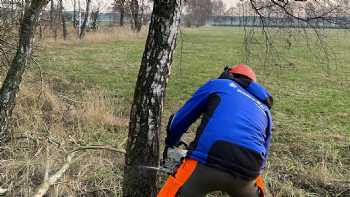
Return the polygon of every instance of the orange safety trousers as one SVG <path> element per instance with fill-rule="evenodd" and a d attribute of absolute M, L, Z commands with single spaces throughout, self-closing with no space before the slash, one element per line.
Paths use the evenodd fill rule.
<path fill-rule="evenodd" d="M 265 184 L 264 180 L 262 176 L 258 176 L 256 179 L 256 183 L 255 183 L 257 188 L 259 189 L 259 197 L 265 197 Z"/>
<path fill-rule="evenodd" d="M 196 168 L 198 162 L 192 159 L 185 159 L 178 169 L 177 170 L 176 174 L 173 176 L 169 176 L 165 184 L 158 194 L 157 197 L 175 197 L 178 192 L 181 188 L 191 176 L 194 171 Z"/>
<path fill-rule="evenodd" d="M 169 177 L 160 191 L 157 196 L 158 197 L 175 197 L 183 186 L 188 180 L 196 169 L 198 162 L 192 159 L 185 159 L 177 170 L 175 175 L 173 176 L 169 176 Z M 260 176 L 256 178 L 256 182 L 255 184 L 256 186 L 259 190 L 259 197 L 264 197 L 265 191 L 265 185 L 264 180 L 262 176 Z"/>

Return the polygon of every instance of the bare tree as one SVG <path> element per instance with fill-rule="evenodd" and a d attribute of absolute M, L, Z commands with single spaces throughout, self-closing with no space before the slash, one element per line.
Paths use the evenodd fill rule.
<path fill-rule="evenodd" d="M 90 17 L 91 19 L 91 29 L 95 31 L 99 28 L 98 27 L 97 21 L 100 14 L 101 4 L 99 3 L 91 9 Z"/>
<path fill-rule="evenodd" d="M 91 3 L 91 0 L 86 0 L 86 7 L 84 16 L 84 20 L 80 27 L 79 38 L 80 39 L 82 39 L 85 35 L 86 28 L 89 16 Z"/>
<path fill-rule="evenodd" d="M 54 23 L 53 25 L 54 19 L 54 14 L 55 16 L 54 11 L 55 7 L 54 4 L 54 0 L 52 0 L 50 3 L 50 19 L 49 17 L 50 21 L 50 29 L 53 30 L 53 29 Z"/>
<path fill-rule="evenodd" d="M 303 3 L 304 4 L 300 6 L 304 6 L 307 13 L 298 14 L 296 11 L 297 6 L 296 6 L 295 2 L 291 1 L 283 0 L 279 1 L 271 0 L 249 0 L 250 5 L 248 9 L 255 13 L 254 14 L 260 18 L 262 24 L 264 20 L 272 14 L 276 16 L 283 17 L 290 17 L 298 21 L 302 21 L 305 26 L 310 27 L 318 27 L 314 25 L 316 25 L 317 21 L 324 20 L 334 24 L 339 24 L 335 17 L 339 16 L 345 13 L 340 13 L 340 11 L 343 6 L 344 1 L 315 1 Z"/>
<path fill-rule="evenodd" d="M 50 28 L 52 32 L 55 39 L 56 40 L 57 40 L 58 34 L 59 19 L 60 13 L 58 9 L 59 5 L 55 5 L 55 1 L 53 0 L 51 0 L 50 7 Z"/>
<path fill-rule="evenodd" d="M 48 2 L 47 0 L 31 0 L 26 7 L 20 27 L 19 34 L 19 40 L 17 48 L 17 52 L 13 59 L 6 77 L 4 82 L 0 90 L 0 144 L 3 144 L 8 138 L 9 132 L 9 128 L 11 115 L 16 103 L 16 96 L 19 90 L 19 86 L 22 80 L 22 76 L 28 63 L 30 57 L 32 53 L 32 43 L 33 33 L 39 17 L 39 15 L 42 9 Z"/>
<path fill-rule="evenodd" d="M 223 16 L 225 13 L 226 8 L 225 5 L 222 0 L 213 0 L 212 3 L 212 15 L 217 16 Z"/>
<path fill-rule="evenodd" d="M 211 1 L 212 0 L 193 0 L 189 1 L 186 1 L 187 9 L 189 13 L 189 15 L 188 15 L 191 25 L 193 25 L 197 27 L 205 25 L 207 21 L 212 14 L 213 9 L 213 5 Z"/>
<path fill-rule="evenodd" d="M 182 0 L 155 0 L 148 35 L 134 94 L 134 99 L 131 110 L 129 128 L 129 133 L 127 147 L 127 153 L 125 159 L 125 163 L 123 195 L 129 197 L 152 196 L 156 196 L 157 188 L 157 173 L 153 171 L 143 171 L 138 168 L 141 165 L 159 166 L 159 134 L 161 126 L 161 118 L 166 87 L 171 68 L 171 64 L 173 59 L 173 54 L 175 51 L 177 34 L 180 20 Z"/>
<path fill-rule="evenodd" d="M 331 57 L 334 57 L 331 52 L 325 38 L 326 34 L 323 28 L 348 28 L 350 23 L 347 17 L 342 16 L 349 16 L 344 9 L 340 9 L 345 6 L 343 1 L 314 1 L 300 2 L 284 0 L 279 1 L 275 0 L 246 0 L 239 3 L 242 24 L 244 27 L 244 44 L 243 48 L 245 55 L 243 62 L 249 63 L 249 58 L 254 47 L 254 43 L 258 43 L 264 45 L 265 53 L 258 52 L 260 57 L 264 59 L 264 65 L 279 65 L 281 68 L 281 62 L 285 62 L 286 65 L 294 65 L 292 60 L 287 60 L 285 55 L 281 54 L 281 50 L 278 49 L 281 43 L 277 43 L 275 38 L 276 34 L 286 42 L 285 48 L 290 49 L 293 44 L 292 41 L 298 39 L 305 39 L 305 43 L 309 46 L 309 42 L 314 42 L 313 46 L 318 47 L 323 54 L 321 58 L 329 63 Z M 264 41 L 260 42 L 256 37 L 258 31 L 263 33 Z M 251 26 L 253 28 L 245 28 L 247 26 Z M 328 63 L 326 69 L 329 70 Z"/>
<path fill-rule="evenodd" d="M 73 28 L 76 29 L 77 27 L 77 23 L 76 8 L 76 0 L 72 0 L 73 2 L 73 21 L 72 25 L 73 23 Z"/>
<path fill-rule="evenodd" d="M 66 40 L 67 38 L 68 33 L 67 30 L 66 24 L 65 17 L 64 13 L 63 0 L 59 0 L 59 4 L 60 12 L 59 10 L 62 26 L 62 31 L 63 39 Z"/>
<path fill-rule="evenodd" d="M 140 32 L 142 27 L 142 20 L 141 22 L 142 17 L 140 13 L 140 8 L 138 0 L 131 0 L 130 4 L 130 8 L 132 16 L 132 29 L 136 32 Z"/>
<path fill-rule="evenodd" d="M 115 0 L 115 8 L 118 9 L 118 10 L 120 14 L 119 23 L 120 26 L 124 26 L 124 22 L 125 12 L 127 8 L 127 1 L 125 0 Z"/>

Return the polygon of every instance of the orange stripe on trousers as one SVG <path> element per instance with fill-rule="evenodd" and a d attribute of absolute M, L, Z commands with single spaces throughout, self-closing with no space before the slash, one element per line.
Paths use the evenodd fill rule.
<path fill-rule="evenodd" d="M 265 184 L 264 180 L 262 176 L 258 176 L 256 179 L 256 186 L 258 187 L 259 191 L 259 197 L 264 197 L 265 195 Z"/>
<path fill-rule="evenodd" d="M 197 161 L 190 159 L 185 159 L 178 169 L 175 175 L 176 176 L 169 176 L 169 177 L 163 187 L 158 194 L 157 197 L 174 197 L 181 188 L 191 176 L 193 173 L 197 165 Z"/>

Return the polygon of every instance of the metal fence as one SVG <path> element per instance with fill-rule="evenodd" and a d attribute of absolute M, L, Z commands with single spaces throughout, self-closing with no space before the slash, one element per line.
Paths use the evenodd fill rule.
<path fill-rule="evenodd" d="M 350 28 L 350 17 L 327 17 L 309 20 L 307 22 L 290 17 L 265 17 L 262 19 L 258 16 L 211 16 L 206 24 L 213 26 L 238 26 L 259 27 L 263 26 L 268 27 L 292 27 L 296 28 L 301 27 L 306 28 L 304 27 L 323 28 Z"/>

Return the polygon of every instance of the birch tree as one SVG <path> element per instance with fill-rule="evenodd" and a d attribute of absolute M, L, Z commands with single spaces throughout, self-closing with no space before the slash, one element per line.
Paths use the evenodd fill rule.
<path fill-rule="evenodd" d="M 85 33 L 88 21 L 90 10 L 91 0 L 86 0 L 86 7 L 85 11 L 84 20 L 81 26 L 80 25 L 79 39 L 82 39 L 85 35 Z"/>
<path fill-rule="evenodd" d="M 0 90 L 0 145 L 4 143 L 8 139 L 9 131 L 10 120 L 12 112 L 15 106 L 16 100 L 16 96 L 19 90 L 19 86 L 22 80 L 22 76 L 25 70 L 32 52 L 32 40 L 35 27 L 38 21 L 39 15 L 42 9 L 48 2 L 48 0 L 31 0 L 25 8 L 24 15 L 21 22 L 19 33 L 19 40 L 16 53 L 11 63 L 5 79 L 3 84 Z"/>
<path fill-rule="evenodd" d="M 159 134 L 161 126 L 161 118 L 166 87 L 170 73 L 172 60 L 176 45 L 176 41 L 180 19 L 182 0 L 155 0 L 148 35 L 134 94 L 134 98 L 131 110 L 127 148 L 127 153 L 125 159 L 124 180 L 123 195 L 129 197 L 152 196 L 156 196 L 157 188 L 157 173 L 154 171 L 141 170 L 137 167 L 141 165 L 159 166 Z"/>

